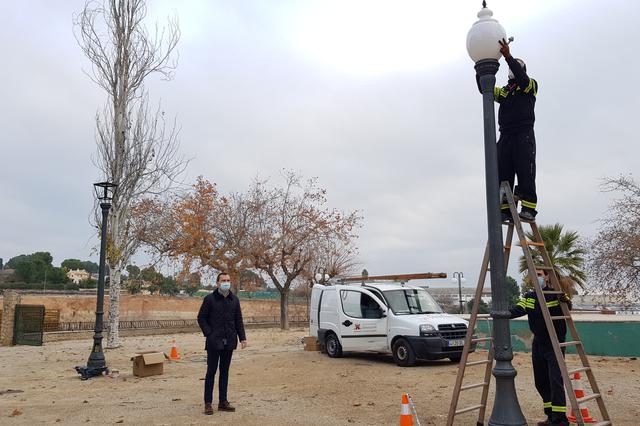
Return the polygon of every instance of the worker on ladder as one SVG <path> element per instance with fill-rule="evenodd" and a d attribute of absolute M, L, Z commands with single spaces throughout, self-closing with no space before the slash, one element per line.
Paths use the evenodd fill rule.
<path fill-rule="evenodd" d="M 534 130 L 535 115 L 534 111 L 538 87 L 538 83 L 527 75 L 526 65 L 523 60 L 512 58 L 508 42 L 503 39 L 500 43 L 500 51 L 509 66 L 508 81 L 506 87 L 494 87 L 494 100 L 500 104 L 498 116 L 500 135 L 497 146 L 499 182 L 507 181 L 513 189 L 516 174 L 518 181 L 518 186 L 514 192 L 521 200 L 522 207 L 519 215 L 522 220 L 535 221 L 537 201 L 535 180 L 536 176 L 536 144 Z M 502 221 L 512 221 L 509 206 L 504 200 L 501 204 Z"/>
<path fill-rule="evenodd" d="M 535 291 L 533 290 L 526 293 L 510 311 L 512 319 L 527 315 L 530 329 L 534 336 L 532 346 L 532 359 L 535 387 L 542 398 L 547 419 L 537 423 L 538 426 L 559 425 L 568 426 L 569 424 L 566 414 L 566 402 L 564 385 L 561 372 Z M 570 310 L 572 301 L 565 295 L 545 294 L 546 304 L 552 316 L 563 316 L 560 303 L 567 303 Z M 533 285 L 540 285 L 544 291 L 553 290 L 548 284 L 549 276 L 547 271 L 537 270 L 537 282 Z M 565 342 L 566 330 L 566 323 L 563 319 L 553 322 L 559 342 Z"/>

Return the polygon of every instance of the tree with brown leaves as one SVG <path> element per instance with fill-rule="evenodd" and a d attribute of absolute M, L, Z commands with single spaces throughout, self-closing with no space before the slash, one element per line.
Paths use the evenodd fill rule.
<path fill-rule="evenodd" d="M 202 177 L 198 177 L 191 191 L 163 202 L 155 199 L 147 199 L 140 203 L 135 209 L 136 229 L 141 240 L 156 253 L 179 261 L 183 267 L 178 279 L 183 282 L 192 272 L 217 271 L 226 271 L 231 276 L 234 293 L 237 291 L 241 271 L 250 265 L 245 250 L 247 238 L 246 229 L 249 218 L 248 208 L 241 195 L 232 193 L 229 197 L 220 197 L 215 185 Z"/>
<path fill-rule="evenodd" d="M 327 208 L 326 203 L 325 190 L 318 187 L 317 178 L 304 181 L 300 175 L 291 171 L 284 171 L 284 186 L 268 187 L 267 182 L 256 181 L 248 193 L 251 217 L 249 224 L 248 252 L 253 266 L 266 274 L 280 293 L 281 329 L 288 329 L 288 296 L 296 281 L 304 278 L 304 272 L 313 268 L 315 262 L 330 255 L 325 251 L 333 247 L 351 247 L 356 236 L 354 232 L 359 225 L 361 218 L 356 211 L 344 214 L 334 209 Z M 346 264 L 352 263 L 355 250 L 345 253 L 346 260 L 340 261 Z"/>

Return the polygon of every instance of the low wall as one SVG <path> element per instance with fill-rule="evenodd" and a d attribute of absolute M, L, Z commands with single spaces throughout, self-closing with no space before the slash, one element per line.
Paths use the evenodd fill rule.
<path fill-rule="evenodd" d="M 122 337 L 159 335 L 173 335 L 183 333 L 200 333 L 199 326 L 187 326 L 185 327 L 162 328 L 150 329 L 131 329 L 121 330 L 119 334 Z M 43 342 L 46 343 L 69 340 L 91 340 L 94 335 L 94 331 L 65 331 L 63 332 L 52 332 L 44 333 Z M 279 324 L 275 323 L 253 324 L 249 323 L 245 324 L 245 329 L 249 330 L 253 329 L 272 328 L 279 329 Z M 303 322 L 293 322 L 289 324 L 292 326 L 304 326 L 309 325 L 307 321 Z M 106 331 L 102 336 L 106 336 Z"/>
<path fill-rule="evenodd" d="M 196 317 L 202 302 L 202 297 L 175 297 L 155 295 L 121 295 L 120 316 L 121 321 L 132 320 L 192 319 Z M 48 294 L 37 294 L 21 293 L 22 304 L 33 304 L 44 305 L 46 310 L 60 310 L 60 322 L 82 322 L 95 320 L 96 294 L 81 295 L 83 294 L 64 295 Z M 269 300 L 241 299 L 242 312 L 244 316 L 260 316 L 279 315 L 280 309 L 279 301 Z M 306 305 L 289 304 L 289 316 L 306 315 L 307 311 Z M 108 312 L 108 295 L 105 299 L 105 316 Z M 2 297 L 0 297 L 0 307 L 2 302 Z"/>
<path fill-rule="evenodd" d="M 612 317 L 607 315 L 598 320 L 574 320 L 575 325 L 586 353 L 590 355 L 633 357 L 640 356 L 640 322 L 636 318 L 625 320 L 620 317 L 606 321 L 605 317 Z M 532 343 L 533 337 L 526 320 L 515 320 L 510 322 L 512 347 L 515 352 L 530 352 Z M 488 335 L 490 321 L 479 320 L 477 325 L 478 335 L 483 336 Z M 575 347 L 567 347 L 567 353 L 576 353 Z M 571 340 L 569 331 L 567 331 L 567 340 Z"/>

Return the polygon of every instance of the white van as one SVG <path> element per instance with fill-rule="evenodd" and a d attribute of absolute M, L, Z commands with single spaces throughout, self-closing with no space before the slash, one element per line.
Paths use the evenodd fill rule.
<path fill-rule="evenodd" d="M 385 353 L 391 353 L 398 366 L 413 366 L 417 359 L 433 360 L 447 358 L 456 363 L 460 360 L 467 330 L 468 322 L 455 316 L 444 313 L 438 304 L 425 289 L 414 285 L 387 282 L 377 283 L 368 282 L 363 284 L 343 284 L 329 285 L 317 284 L 313 286 L 310 303 L 310 334 L 317 337 L 320 343 L 325 345 L 327 354 L 331 357 L 340 357 L 344 351 L 361 351 Z"/>

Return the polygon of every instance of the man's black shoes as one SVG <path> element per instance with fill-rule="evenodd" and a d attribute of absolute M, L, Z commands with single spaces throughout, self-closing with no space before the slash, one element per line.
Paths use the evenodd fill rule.
<path fill-rule="evenodd" d="M 203 413 L 206 415 L 213 415 L 214 413 L 214 411 L 211 403 L 205 403 L 205 408 Z"/>
<path fill-rule="evenodd" d="M 218 406 L 218 411 L 224 411 L 231 412 L 235 412 L 235 407 L 231 406 L 229 402 L 227 401 L 222 401 L 224 402 L 220 402 Z"/>

